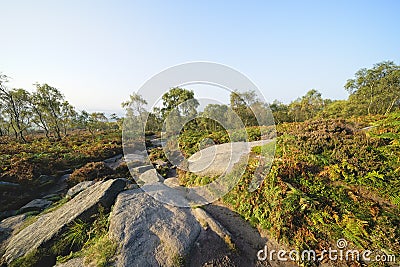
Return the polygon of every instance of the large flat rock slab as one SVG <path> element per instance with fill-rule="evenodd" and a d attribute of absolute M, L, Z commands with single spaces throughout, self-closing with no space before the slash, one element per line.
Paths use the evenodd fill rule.
<path fill-rule="evenodd" d="M 188 159 L 189 167 L 189 171 L 195 173 L 199 175 L 210 176 L 218 176 L 230 172 L 235 164 L 240 160 L 242 156 L 248 154 L 251 150 L 252 147 L 259 146 L 272 142 L 273 140 L 269 139 L 267 140 L 263 140 L 251 142 L 234 142 L 223 144 L 210 146 L 210 147 L 203 149 L 194 154 Z"/>
<path fill-rule="evenodd" d="M 136 189 L 122 192 L 118 196 L 112 212 L 109 232 L 110 238 L 115 240 L 121 245 L 116 262 L 116 266 L 175 266 L 189 250 L 199 235 L 201 227 L 192 214 L 190 208 L 181 208 L 169 205 L 159 202 L 140 189 Z"/>
<path fill-rule="evenodd" d="M 7 246 L 3 258 L 8 264 L 16 259 L 40 248 L 48 248 L 56 238 L 60 236 L 69 224 L 76 219 L 87 219 L 97 211 L 99 204 L 106 208 L 110 208 L 118 194 L 124 189 L 126 182 L 122 179 L 116 179 L 103 182 L 98 182 L 80 193 L 71 200 L 59 208 L 41 216 L 33 223 L 11 238 Z"/>

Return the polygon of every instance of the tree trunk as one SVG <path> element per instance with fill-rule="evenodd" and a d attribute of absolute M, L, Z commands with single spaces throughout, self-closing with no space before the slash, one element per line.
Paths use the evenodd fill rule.
<path fill-rule="evenodd" d="M 42 125 L 38 126 L 44 129 L 45 133 L 47 139 L 50 139 L 49 132 L 49 131 L 48 127 L 47 127 L 45 122 L 41 113 L 37 108 L 33 107 L 34 111 L 35 111 L 39 118 L 40 124 Z"/>
<path fill-rule="evenodd" d="M 21 130 L 20 129 L 19 133 L 21 140 L 25 143 L 27 143 L 27 141 L 23 135 L 23 131 Z"/>
<path fill-rule="evenodd" d="M 396 97 L 390 104 L 388 108 L 386 110 L 385 115 L 389 114 L 391 111 L 394 105 L 398 99 L 398 97 Z"/>
<path fill-rule="evenodd" d="M 56 133 L 58 142 L 59 141 L 62 139 L 61 135 L 60 130 L 57 126 L 56 128 Z"/>
<path fill-rule="evenodd" d="M 371 109 L 373 101 L 373 90 L 374 84 L 373 82 L 370 86 L 370 92 L 371 90 L 370 95 L 370 102 L 368 108 L 368 115 L 372 114 L 371 113 Z"/>

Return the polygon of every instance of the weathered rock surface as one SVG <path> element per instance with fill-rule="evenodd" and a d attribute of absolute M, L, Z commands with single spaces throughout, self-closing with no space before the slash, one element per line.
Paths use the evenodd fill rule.
<path fill-rule="evenodd" d="M 139 176 L 139 179 L 145 183 L 151 183 L 164 182 L 164 178 L 159 174 L 158 173 L 156 170 L 151 168 L 143 173 Z"/>
<path fill-rule="evenodd" d="M 159 168 L 161 167 L 165 167 L 169 164 L 167 162 L 160 159 L 155 160 L 153 163 L 153 164 L 157 165 L 155 166 Z"/>
<path fill-rule="evenodd" d="M 220 175 L 225 173 L 229 173 L 232 168 L 233 168 L 234 164 L 238 162 L 242 156 L 248 154 L 253 146 L 258 146 L 263 145 L 274 141 L 269 139 L 270 140 L 265 140 L 250 142 L 235 142 L 211 146 L 201 150 L 191 156 L 188 160 L 189 166 L 189 170 L 199 175 L 212 176 Z"/>
<path fill-rule="evenodd" d="M 74 186 L 68 190 L 66 196 L 72 198 L 76 195 L 94 184 L 95 184 L 95 181 L 83 181 Z"/>
<path fill-rule="evenodd" d="M 121 154 L 119 154 L 115 156 L 107 159 L 103 161 L 105 162 L 103 163 L 114 163 L 116 162 L 124 156 Z"/>
<path fill-rule="evenodd" d="M 119 179 L 99 182 L 83 191 L 74 198 L 59 208 L 49 213 L 40 216 L 37 221 L 28 226 L 14 236 L 12 236 L 4 254 L 3 259 L 8 263 L 28 253 L 41 248 L 46 248 L 58 237 L 63 233 L 69 223 L 76 219 L 86 219 L 96 212 L 99 204 L 107 208 L 111 207 L 118 193 L 122 191 L 126 184 L 124 180 Z"/>
<path fill-rule="evenodd" d="M 153 166 L 151 165 L 142 165 L 144 166 L 140 166 L 133 168 L 133 171 L 138 174 L 142 174 L 149 170 L 153 169 Z"/>
<path fill-rule="evenodd" d="M 57 179 L 55 176 L 47 175 L 41 175 L 38 177 L 38 181 L 40 185 L 41 186 L 45 186 L 50 185 L 55 183 Z"/>
<path fill-rule="evenodd" d="M 136 151 L 133 153 L 125 154 L 123 159 L 121 160 L 127 164 L 128 168 L 134 168 L 139 167 L 145 165 L 149 165 L 151 164 L 147 157 L 147 153 L 146 151 L 140 152 L 141 151 Z"/>
<path fill-rule="evenodd" d="M 43 199 L 34 199 L 19 209 L 20 214 L 21 213 L 24 213 L 32 211 L 41 211 L 50 206 L 53 202 L 49 200 Z"/>
<path fill-rule="evenodd" d="M 20 187 L 20 185 L 16 183 L 13 183 L 4 181 L 0 181 L 0 189 L 5 189 L 16 188 Z"/>
<path fill-rule="evenodd" d="M 60 181 L 67 181 L 69 178 L 71 174 L 72 173 L 69 173 L 65 174 L 60 177 Z"/>
<path fill-rule="evenodd" d="M 10 217 L 5 219 L 0 222 L 0 257 L 2 256 L 8 243 L 9 243 L 9 239 L 13 232 L 20 228 L 23 224 L 26 218 L 27 218 L 26 214 L 20 214 L 22 215 L 18 215 Z M 1 267 L 1 263 L 0 261 L 0 265 Z"/>
<path fill-rule="evenodd" d="M 189 251 L 199 234 L 201 227 L 192 214 L 189 208 L 180 208 L 161 203 L 157 201 L 140 189 L 136 189 L 122 192 L 118 196 L 112 212 L 109 233 L 111 238 L 117 241 L 121 245 L 116 263 L 117 266 L 171 266 Z"/>
<path fill-rule="evenodd" d="M 170 187 L 174 188 L 178 188 L 180 187 L 179 180 L 179 179 L 174 177 L 172 178 L 168 178 L 164 180 L 164 184 Z"/>
<path fill-rule="evenodd" d="M 124 162 L 122 153 L 115 156 L 110 158 L 103 161 L 105 164 L 105 165 L 114 170 Z"/>
<path fill-rule="evenodd" d="M 201 208 L 196 208 L 192 210 L 192 211 L 195 217 L 199 222 L 201 225 L 205 224 L 211 228 L 221 239 L 226 240 L 231 240 L 232 237 L 228 230 L 227 230 L 203 209 Z"/>
<path fill-rule="evenodd" d="M 82 267 L 86 266 L 84 262 L 84 258 L 73 258 L 75 259 L 68 260 L 68 261 L 64 263 L 60 263 L 54 266 L 57 267 Z"/>
<path fill-rule="evenodd" d="M 1 212 L 0 213 L 0 220 L 3 220 L 5 218 L 16 215 L 17 214 L 17 210 L 9 210 Z"/>
<path fill-rule="evenodd" d="M 163 145 L 164 145 L 165 141 L 164 141 L 160 138 L 153 138 L 155 139 L 151 139 L 150 141 L 153 147 L 159 147 Z"/>
<path fill-rule="evenodd" d="M 5 229 L 6 229 L 9 231 L 11 231 L 17 228 L 26 218 L 27 217 L 26 214 L 20 214 L 22 215 L 18 215 L 10 217 L 5 219 L 0 222 L 0 228 Z"/>

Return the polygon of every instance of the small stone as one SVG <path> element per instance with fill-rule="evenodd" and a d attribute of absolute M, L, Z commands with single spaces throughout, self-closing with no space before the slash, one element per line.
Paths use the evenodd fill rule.
<path fill-rule="evenodd" d="M 7 182 L 3 181 L 0 181 L 0 188 L 18 188 L 20 185 L 16 183 Z"/>
<path fill-rule="evenodd" d="M 85 267 L 84 258 L 74 258 L 72 259 L 67 261 L 63 263 L 58 263 L 60 264 L 55 265 L 55 267 Z"/>
<path fill-rule="evenodd" d="M 178 178 L 167 178 L 166 180 L 165 178 L 164 184 L 170 187 L 177 188 L 175 187 L 180 187 L 179 181 Z"/>
<path fill-rule="evenodd" d="M 120 179 L 112 179 L 106 181 L 97 183 L 83 191 L 66 203 L 54 211 L 42 215 L 34 222 L 19 232 L 15 235 L 11 237 L 2 259 L 8 264 L 20 257 L 45 246 L 49 246 L 63 234 L 67 226 L 76 219 L 87 220 L 96 213 L 99 205 L 103 206 L 104 208 L 109 209 L 113 204 L 117 195 L 125 188 L 125 182 Z"/>
<path fill-rule="evenodd" d="M 69 178 L 71 174 L 69 173 L 67 174 L 65 174 L 61 176 L 59 181 L 67 181 Z"/>
<path fill-rule="evenodd" d="M 160 159 L 156 159 L 158 160 L 154 161 L 154 165 L 155 164 L 160 167 L 166 167 L 168 163 Z"/>
<path fill-rule="evenodd" d="M 164 182 L 164 178 L 160 175 L 158 173 L 155 169 L 149 169 L 139 176 L 139 179 L 145 183 L 147 184 L 150 183 Z"/>
<path fill-rule="evenodd" d="M 41 211 L 50 206 L 53 202 L 45 199 L 35 199 L 25 205 L 19 209 L 19 213 L 24 213 L 32 211 Z"/>
<path fill-rule="evenodd" d="M 116 162 L 124 156 L 121 154 L 119 154 L 115 156 L 107 159 L 103 161 L 105 162 L 103 163 L 114 163 Z"/>
<path fill-rule="evenodd" d="M 49 175 L 40 175 L 38 179 L 39 184 L 42 186 L 50 185 L 55 183 L 56 181 L 56 177 Z"/>
<path fill-rule="evenodd" d="M 70 198 L 72 198 L 76 195 L 94 184 L 95 184 L 95 181 L 84 181 L 80 183 L 79 183 L 73 187 L 68 190 L 66 196 Z"/>
<path fill-rule="evenodd" d="M 153 169 L 153 166 L 151 165 L 143 165 L 145 166 L 141 166 L 133 168 L 133 171 L 139 174 L 142 174 L 149 170 Z"/>

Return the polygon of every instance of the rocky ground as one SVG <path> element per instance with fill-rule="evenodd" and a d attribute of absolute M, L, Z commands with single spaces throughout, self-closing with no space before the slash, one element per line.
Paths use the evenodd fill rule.
<path fill-rule="evenodd" d="M 277 244 L 260 234 L 237 214 L 218 202 L 199 208 L 185 208 L 177 207 L 157 201 L 131 181 L 123 178 L 100 181 L 84 181 L 67 190 L 67 175 L 60 179 L 48 190 L 47 195 L 30 202 L 0 222 L 0 253 L 2 266 L 18 266 L 18 263 L 34 255 L 34 266 L 84 266 L 88 264 L 82 257 L 73 258 L 63 263 L 57 263 L 52 249 L 59 239 L 64 236 L 70 224 L 78 220 L 91 222 L 91 218 L 99 212 L 99 204 L 108 211 L 110 223 L 107 236 L 119 246 L 112 261 L 115 266 L 266 266 L 281 266 L 276 262 L 265 262 L 257 261 L 257 252 L 267 244 L 269 248 L 278 248 Z M 144 153 L 127 155 L 126 160 L 136 161 L 135 173 L 142 179 L 167 186 L 178 186 L 172 178 L 164 179 L 158 176 L 144 160 Z M 104 161 L 108 167 L 115 169 L 123 162 L 122 155 Z M 39 214 L 32 220 L 30 215 L 32 211 Z M 52 203 L 57 200 L 62 204 L 55 207 Z M 220 158 L 220 166 L 225 160 Z M 202 159 L 209 159 L 208 155 Z M 287 262 L 284 266 L 289 266 Z"/>
<path fill-rule="evenodd" d="M 267 144 L 274 140 L 268 139 L 267 140 L 263 140 L 251 142 L 235 142 L 211 146 L 201 150 L 194 154 L 188 159 L 189 167 L 189 171 L 195 173 L 199 175 L 209 176 L 220 175 L 224 173 L 229 172 L 233 167 L 242 157 L 250 152 L 251 148 L 255 146 L 259 146 Z"/>

